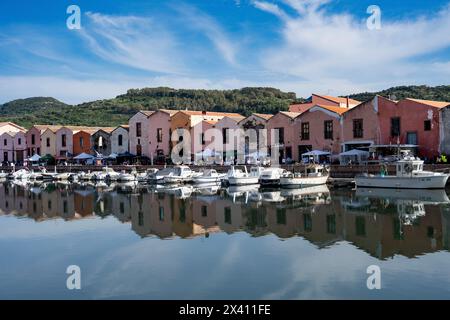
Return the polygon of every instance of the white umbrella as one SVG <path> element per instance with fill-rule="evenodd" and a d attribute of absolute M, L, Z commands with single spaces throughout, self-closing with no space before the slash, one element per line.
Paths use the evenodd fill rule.
<path fill-rule="evenodd" d="M 86 153 L 82 153 L 73 158 L 75 160 L 86 160 L 94 158 L 95 157 L 91 155 Z"/>
<path fill-rule="evenodd" d="M 32 162 L 36 162 L 40 160 L 41 158 L 38 154 L 34 154 L 33 156 L 27 159 L 28 161 Z"/>

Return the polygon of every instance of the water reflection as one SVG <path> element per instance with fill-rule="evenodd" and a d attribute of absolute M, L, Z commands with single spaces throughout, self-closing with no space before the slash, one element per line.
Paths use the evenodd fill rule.
<path fill-rule="evenodd" d="M 213 233 L 222 232 L 231 233 L 243 231 L 256 237 L 274 233 L 281 239 L 300 236 L 322 249 L 343 240 L 347 240 L 376 258 L 385 259 L 398 254 L 411 258 L 426 253 L 449 249 L 450 234 L 448 198 L 445 191 L 407 191 L 359 189 L 355 192 L 350 190 L 329 191 L 326 186 L 321 186 L 295 190 L 258 190 L 257 186 L 233 187 L 223 189 L 215 185 L 198 187 L 188 186 L 161 187 L 157 186 L 139 186 L 133 183 L 117 185 L 69 184 L 54 184 L 26 185 L 3 183 L 0 187 L 0 214 L 31 218 L 37 221 L 60 218 L 69 221 L 94 217 L 114 216 L 119 222 L 131 224 L 131 229 L 141 237 L 155 236 L 164 239 L 175 237 L 186 238 L 201 236 L 208 237 Z"/>

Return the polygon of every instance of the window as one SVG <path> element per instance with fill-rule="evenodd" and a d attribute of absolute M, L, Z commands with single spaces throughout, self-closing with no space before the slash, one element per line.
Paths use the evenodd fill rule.
<path fill-rule="evenodd" d="M 366 236 L 365 219 L 365 217 L 361 216 L 359 216 L 355 218 L 356 235 L 359 236 L 363 237 Z"/>
<path fill-rule="evenodd" d="M 286 208 L 277 208 L 277 215 L 276 213 L 277 220 L 277 224 L 286 225 Z"/>
<path fill-rule="evenodd" d="M 79 143 L 80 147 L 83 147 L 84 145 L 84 141 L 83 137 L 79 137 Z"/>
<path fill-rule="evenodd" d="M 21 145 L 22 140 L 20 139 L 22 138 L 18 138 L 18 145 Z"/>
<path fill-rule="evenodd" d="M 64 213 L 68 213 L 68 204 L 67 200 L 64 200 L 63 203 L 63 211 Z"/>
<path fill-rule="evenodd" d="M 141 137 L 141 132 L 142 134 L 141 129 L 141 123 L 136 123 L 136 137 Z"/>
<path fill-rule="evenodd" d="M 424 131 L 430 131 L 431 129 L 431 120 L 425 120 L 424 123 Z"/>
<path fill-rule="evenodd" d="M 200 143 L 203 145 L 205 145 L 205 137 L 204 133 L 201 133 L 200 136 Z"/>
<path fill-rule="evenodd" d="M 310 129 L 309 122 L 305 122 L 301 124 L 301 140 L 309 140 L 310 138 Z"/>
<path fill-rule="evenodd" d="M 331 120 L 328 120 L 324 121 L 324 139 L 333 139 L 333 121 Z"/>
<path fill-rule="evenodd" d="M 52 208 L 52 204 L 51 200 L 48 200 L 47 206 L 50 211 Z"/>
<path fill-rule="evenodd" d="M 66 136 L 64 133 L 61 137 L 62 141 L 61 140 L 62 144 L 62 147 L 66 147 Z"/>
<path fill-rule="evenodd" d="M 120 135 L 118 135 L 118 145 L 121 146 L 123 145 L 123 137 L 120 133 Z"/>
<path fill-rule="evenodd" d="M 7 139 L 4 139 L 4 146 L 7 146 Z"/>
<path fill-rule="evenodd" d="M 207 206 L 202 205 L 204 206 L 201 207 L 201 213 L 202 217 L 207 217 Z"/>
<path fill-rule="evenodd" d="M 231 212 L 231 207 L 225 207 L 224 210 L 224 219 L 225 223 L 230 224 L 232 223 Z"/>
<path fill-rule="evenodd" d="M 331 234 L 335 234 L 336 232 L 336 217 L 333 213 L 332 215 L 327 215 L 326 219 L 327 227 L 327 233 Z"/>
<path fill-rule="evenodd" d="M 46 146 L 49 147 L 50 147 L 50 138 L 46 138 Z"/>
<path fill-rule="evenodd" d="M 353 137 L 356 138 L 363 138 L 363 119 L 354 119 L 353 122 Z"/>
<path fill-rule="evenodd" d="M 222 131 L 223 144 L 224 144 L 228 143 L 229 139 L 228 135 L 229 133 L 229 129 L 227 128 L 223 128 Z"/>
<path fill-rule="evenodd" d="M 164 221 L 164 207 L 160 206 L 159 209 L 159 219 L 160 221 Z"/>
<path fill-rule="evenodd" d="M 278 142 L 280 145 L 284 144 L 284 128 L 275 128 L 275 129 L 278 133 Z"/>
<path fill-rule="evenodd" d="M 157 141 L 158 143 L 162 143 L 163 141 L 162 128 L 158 128 L 157 131 Z"/>
<path fill-rule="evenodd" d="M 304 231 L 307 232 L 311 232 L 312 230 L 312 219 L 311 214 L 305 214 L 303 215 L 304 225 Z"/>
<path fill-rule="evenodd" d="M 124 202 L 120 202 L 120 212 L 122 215 L 125 211 L 125 206 Z"/>
<path fill-rule="evenodd" d="M 144 212 L 140 211 L 138 213 L 138 224 L 139 226 L 143 226 L 144 224 L 144 218 L 143 213 Z"/>
<path fill-rule="evenodd" d="M 391 137 L 396 137 L 400 136 L 400 118 L 398 117 L 393 117 L 395 118 L 391 118 Z"/>
<path fill-rule="evenodd" d="M 35 134 L 32 134 L 31 137 L 31 142 L 34 146 L 35 142 Z"/>

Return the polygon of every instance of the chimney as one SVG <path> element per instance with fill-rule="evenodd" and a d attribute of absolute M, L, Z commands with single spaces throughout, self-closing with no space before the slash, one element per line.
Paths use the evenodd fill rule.
<path fill-rule="evenodd" d="M 347 109 L 349 108 L 349 98 L 347 95 L 346 99 Z"/>

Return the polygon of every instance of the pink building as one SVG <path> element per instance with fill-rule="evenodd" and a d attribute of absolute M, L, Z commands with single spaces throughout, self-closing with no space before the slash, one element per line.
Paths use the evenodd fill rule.
<path fill-rule="evenodd" d="M 15 162 L 23 163 L 26 158 L 28 157 L 27 153 L 26 138 L 24 131 L 17 131 L 15 132 L 6 132 L 0 135 L 0 144 L 1 142 L 0 151 L 0 163 L 6 163 Z"/>
<path fill-rule="evenodd" d="M 201 153 L 208 148 L 211 151 L 215 151 L 219 150 L 222 151 L 223 147 L 221 139 L 221 132 L 215 129 L 216 120 L 204 120 L 199 122 L 191 128 L 191 153 L 194 155 Z"/>
<path fill-rule="evenodd" d="M 317 105 L 310 108 L 299 116 L 295 118 L 294 125 L 294 129 L 297 147 L 297 151 L 295 160 L 301 161 L 301 154 L 314 150 L 317 150 L 329 152 L 334 155 L 340 154 L 341 148 L 341 144 L 343 141 L 341 122 L 341 116 L 349 109 L 343 108 Z"/>
<path fill-rule="evenodd" d="M 148 127 L 149 133 L 149 152 L 153 157 L 159 154 L 162 154 L 166 156 L 170 156 L 171 146 L 171 119 L 174 114 L 178 112 L 178 110 L 172 110 L 160 109 L 151 114 L 148 119 L 150 123 L 149 123 Z"/>
<path fill-rule="evenodd" d="M 271 149 L 271 153 L 273 154 L 275 148 L 279 147 L 279 158 L 281 164 L 284 158 L 294 160 L 298 159 L 298 149 L 296 146 L 298 142 L 298 132 L 295 130 L 294 121 L 302 113 L 280 111 L 269 119 L 266 126 L 268 133 L 268 144 Z"/>
<path fill-rule="evenodd" d="M 401 144 L 418 145 L 418 155 L 425 159 L 432 159 L 439 155 L 440 141 L 440 110 L 450 104 L 449 102 L 443 102 L 413 99 L 405 99 L 398 101 L 394 101 L 380 96 L 376 96 L 371 100 L 361 104 L 345 113 L 343 117 L 343 131 L 344 137 L 343 150 L 349 150 L 354 148 L 372 144 L 396 145 Z"/>
<path fill-rule="evenodd" d="M 229 161 L 237 159 L 238 140 L 237 135 L 238 137 L 240 127 L 238 123 L 246 117 L 242 116 L 226 116 L 221 119 L 215 124 L 215 128 L 220 132 L 220 138 L 222 139 L 223 149 L 223 157 L 224 161 Z"/>
<path fill-rule="evenodd" d="M 56 159 L 59 160 L 65 160 L 69 158 L 73 155 L 73 130 L 69 127 L 66 126 L 62 127 L 56 131 Z"/>
<path fill-rule="evenodd" d="M 289 112 L 303 112 L 316 105 L 328 106 L 333 107 L 344 108 L 349 109 L 354 107 L 361 103 L 356 100 L 348 98 L 336 97 L 325 95 L 312 94 L 312 96 L 307 99 L 305 103 L 298 104 L 294 104 L 289 107 Z"/>
<path fill-rule="evenodd" d="M 129 119 L 129 141 L 130 153 L 139 156 L 144 156 L 151 157 L 150 148 L 150 121 L 149 117 L 155 112 L 153 111 L 146 111 L 142 110 Z"/>
<path fill-rule="evenodd" d="M 28 155 L 31 156 L 35 154 L 37 154 L 42 156 L 45 155 L 41 153 L 41 146 L 42 142 L 41 135 L 49 128 L 51 128 L 55 131 L 61 127 L 62 126 L 42 125 L 35 125 L 29 129 L 26 133 L 27 151 Z"/>

